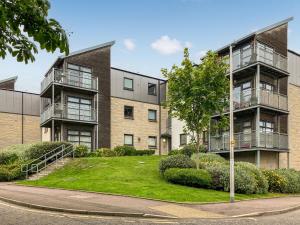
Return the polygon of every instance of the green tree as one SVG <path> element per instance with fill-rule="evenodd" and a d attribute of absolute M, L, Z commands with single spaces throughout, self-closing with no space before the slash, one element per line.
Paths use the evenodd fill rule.
<path fill-rule="evenodd" d="M 24 61 L 27 64 L 29 59 L 32 63 L 35 59 L 34 54 L 38 53 L 36 42 L 40 44 L 40 49 L 45 49 L 49 52 L 54 52 L 57 48 L 63 53 L 68 54 L 69 52 L 68 38 L 64 30 L 56 20 L 48 17 L 48 11 L 50 8 L 50 4 L 48 0 L 0 0 L 0 56 L 4 59 L 7 53 L 8 52 L 20 62 Z"/>
<path fill-rule="evenodd" d="M 178 118 L 180 120 L 185 122 L 185 131 L 190 134 L 195 145 L 198 154 L 202 140 L 201 140 L 203 131 L 207 130 L 209 126 L 211 118 L 215 113 L 220 113 L 221 117 L 220 121 L 216 126 L 224 127 L 228 123 L 228 119 L 222 115 L 225 109 L 229 104 L 229 80 L 227 75 L 228 65 L 225 58 L 220 57 L 215 53 L 210 50 L 199 65 L 193 64 L 189 57 L 188 49 L 184 49 L 184 58 L 180 66 L 174 65 L 170 71 L 166 69 L 162 69 L 162 73 L 168 80 L 168 91 L 166 105 L 170 111 L 171 116 Z"/>

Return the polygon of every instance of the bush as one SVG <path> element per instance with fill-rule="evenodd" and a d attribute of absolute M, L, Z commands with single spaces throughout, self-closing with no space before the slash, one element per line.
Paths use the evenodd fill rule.
<path fill-rule="evenodd" d="M 116 152 L 108 148 L 101 148 L 96 151 L 96 152 L 98 156 L 103 157 L 112 157 L 116 156 Z"/>
<path fill-rule="evenodd" d="M 10 164 L 14 162 L 19 158 L 17 154 L 12 152 L 0 152 L 0 165 L 3 164 Z"/>
<path fill-rule="evenodd" d="M 171 150 L 168 154 L 169 156 L 174 155 L 183 154 L 181 150 L 179 149 L 173 149 L 175 150 Z"/>
<path fill-rule="evenodd" d="M 0 153 L 8 153 L 12 154 L 13 153 L 17 155 L 18 157 L 18 159 L 23 160 L 25 159 L 25 152 L 34 144 L 16 144 L 18 145 L 13 145 L 0 149 Z"/>
<path fill-rule="evenodd" d="M 278 169 L 274 170 L 263 170 L 263 172 L 267 179 L 269 184 L 269 190 L 270 192 L 291 193 L 300 193 L 300 172 L 297 171 L 292 169 Z"/>
<path fill-rule="evenodd" d="M 10 181 L 18 179 L 20 179 L 24 178 L 24 174 L 21 171 L 21 163 L 19 162 L 14 162 L 13 164 L 5 165 L 1 165 L 0 168 L 0 181 Z"/>
<path fill-rule="evenodd" d="M 155 154 L 155 150 L 149 149 L 145 149 L 147 150 L 137 150 L 135 153 L 136 156 L 141 156 L 148 155 L 146 156 L 153 155 Z"/>
<path fill-rule="evenodd" d="M 287 183 L 284 187 L 283 185 L 282 192 L 285 193 L 300 193 L 300 172 L 297 171 L 293 169 L 280 169 L 276 170 L 278 174 L 282 175 L 287 181 Z"/>
<path fill-rule="evenodd" d="M 161 160 L 159 164 L 159 170 L 162 175 L 164 174 L 165 170 L 169 169 L 170 168 L 194 168 L 196 167 L 195 162 L 194 162 L 188 157 L 184 155 L 179 154 L 179 155 L 168 156 L 168 157 Z"/>
<path fill-rule="evenodd" d="M 86 156 L 87 157 L 98 157 L 99 155 L 98 156 L 97 152 L 88 152 Z"/>
<path fill-rule="evenodd" d="M 262 171 L 266 178 L 267 178 L 269 186 L 269 191 L 272 192 L 284 192 L 285 189 L 286 191 L 287 182 L 286 178 L 283 175 L 279 174 L 277 170 L 264 170 Z"/>
<path fill-rule="evenodd" d="M 229 166 L 225 164 L 218 162 L 213 162 L 209 164 L 205 164 L 205 168 L 210 174 L 212 179 L 211 184 L 211 188 L 217 190 L 225 190 L 225 188 L 229 182 Z"/>
<path fill-rule="evenodd" d="M 217 162 L 220 163 L 224 163 L 224 164 L 228 163 L 228 161 L 219 155 L 214 153 L 199 153 L 199 155 L 197 154 L 193 154 L 191 158 L 193 159 L 191 160 L 197 161 L 195 160 L 199 159 L 200 164 L 213 163 Z"/>
<path fill-rule="evenodd" d="M 75 146 L 74 155 L 76 157 L 84 157 L 88 155 L 88 151 L 89 151 L 88 147 L 84 145 L 77 145 Z"/>
<path fill-rule="evenodd" d="M 172 183 L 184 185 L 188 186 L 206 188 L 210 186 L 212 180 L 210 174 L 205 170 L 200 169 L 200 170 L 195 169 L 191 168 L 185 169 L 175 168 L 171 168 L 166 170 L 164 174 L 164 178 L 168 181 Z"/>
<path fill-rule="evenodd" d="M 114 148 L 114 152 L 115 151 L 117 156 L 132 156 L 136 154 L 136 150 L 133 146 L 129 146 L 123 145 L 125 146 L 117 146 Z"/>
<path fill-rule="evenodd" d="M 25 155 L 26 160 L 31 160 L 36 159 L 62 145 L 63 144 L 65 144 L 66 147 L 70 146 L 72 144 L 65 142 L 43 142 L 35 144 L 34 144 L 27 149 L 26 148 Z M 62 149 L 58 149 L 59 152 Z"/>
<path fill-rule="evenodd" d="M 195 145 L 189 144 L 191 145 L 186 145 L 181 149 L 181 153 L 189 157 L 191 157 L 193 153 L 194 154 L 196 152 L 196 148 Z"/>
<path fill-rule="evenodd" d="M 248 173 L 252 173 L 252 175 L 256 180 L 256 184 L 255 193 L 260 194 L 267 193 L 269 187 L 267 178 L 265 176 L 262 171 L 253 164 L 252 163 L 244 162 L 237 162 L 236 165 L 243 168 L 243 169 L 247 170 Z"/>

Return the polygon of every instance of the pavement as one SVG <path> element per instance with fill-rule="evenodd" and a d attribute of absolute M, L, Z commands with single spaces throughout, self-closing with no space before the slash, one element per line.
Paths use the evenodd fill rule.
<path fill-rule="evenodd" d="M 171 218 L 188 219 L 194 218 L 203 219 L 221 219 L 239 217 L 245 217 L 278 214 L 298 209 L 300 209 L 300 197 L 288 197 L 242 201 L 233 203 L 203 204 L 180 204 L 129 197 L 86 192 L 25 186 L 17 185 L 13 183 L 0 183 L 0 200 L 6 202 L 28 207 L 38 209 L 60 212 L 78 214 L 110 216 L 136 217 L 145 218 L 158 218 L 173 219 Z"/>

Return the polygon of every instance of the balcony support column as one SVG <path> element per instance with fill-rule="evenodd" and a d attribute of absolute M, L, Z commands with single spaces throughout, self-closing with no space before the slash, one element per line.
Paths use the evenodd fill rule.
<path fill-rule="evenodd" d="M 257 69 L 255 77 L 255 82 L 256 92 L 257 100 L 257 104 L 260 104 L 261 100 L 260 102 L 260 64 L 258 64 L 257 67 Z"/>
<path fill-rule="evenodd" d="M 260 147 L 260 107 L 257 108 L 256 123 L 255 129 L 256 131 L 256 147 Z"/>
<path fill-rule="evenodd" d="M 53 118 L 51 122 L 52 122 L 51 131 L 51 140 L 53 143 L 55 135 L 54 134 L 55 130 L 54 132 L 54 121 Z"/>
<path fill-rule="evenodd" d="M 260 167 L 260 166 L 261 162 L 260 164 L 261 159 L 260 150 L 257 150 L 256 155 L 256 165 L 259 169 Z"/>

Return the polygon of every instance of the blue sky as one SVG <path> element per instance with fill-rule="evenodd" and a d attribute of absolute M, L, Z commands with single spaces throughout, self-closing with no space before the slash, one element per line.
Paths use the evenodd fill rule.
<path fill-rule="evenodd" d="M 182 49 L 186 46 L 190 47 L 191 58 L 196 60 L 208 50 L 221 47 L 242 36 L 291 16 L 295 16 L 289 27 L 289 48 L 300 52 L 300 0 L 254 0 L 250 1 L 234 0 L 125 0 L 87 0 L 83 1 L 75 0 L 51 0 L 51 8 L 48 16 L 58 20 L 71 35 L 69 39 L 71 51 L 75 51 L 115 39 L 116 43 L 112 49 L 112 65 L 121 68 L 161 78 L 160 68 L 169 68 L 174 64 L 180 63 L 182 56 Z M 43 75 L 60 53 L 56 52 L 52 54 L 40 50 L 35 62 L 29 64 L 19 63 L 14 59 L 10 57 L 0 61 L 0 79 L 12 76 L 18 75 L 17 89 L 38 93 Z"/>

